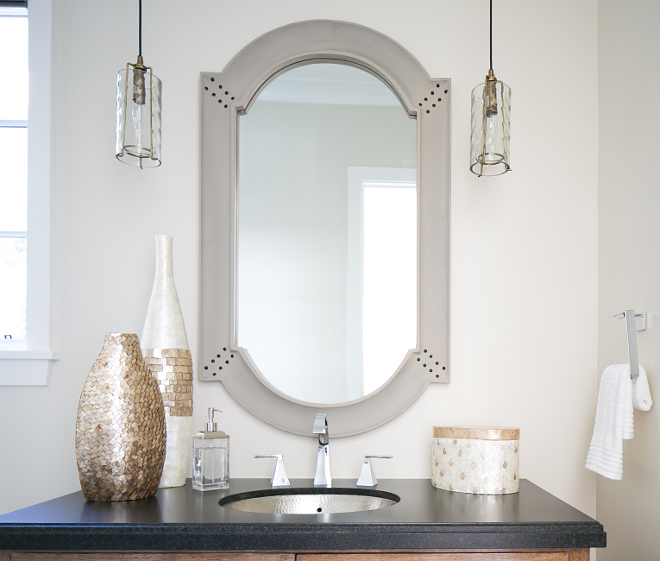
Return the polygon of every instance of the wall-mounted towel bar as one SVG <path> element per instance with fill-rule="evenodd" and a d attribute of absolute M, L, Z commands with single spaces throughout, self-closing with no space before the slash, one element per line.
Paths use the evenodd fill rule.
<path fill-rule="evenodd" d="M 626 326 L 629 360 L 631 371 L 631 378 L 639 377 L 639 366 L 636 331 L 642 331 L 646 329 L 647 313 L 635 314 L 634 310 L 627 310 L 612 317 L 620 319 L 625 319 Z M 639 327 L 637 327 L 636 318 L 641 318 Z"/>

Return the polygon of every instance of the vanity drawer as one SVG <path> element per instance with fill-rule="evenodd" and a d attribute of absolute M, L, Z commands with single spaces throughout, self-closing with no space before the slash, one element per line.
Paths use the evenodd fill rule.
<path fill-rule="evenodd" d="M 427 553 L 404 553 L 350 554 L 314 554 L 296 555 L 296 561 L 589 561 L 589 549 L 561 549 L 559 550 L 520 550 L 516 551 L 478 550 L 457 550 L 445 552 Z"/>
<path fill-rule="evenodd" d="M 295 561 L 295 554 L 279 554 L 208 552 L 146 552 L 60 552 L 0 552 L 0 561 Z"/>

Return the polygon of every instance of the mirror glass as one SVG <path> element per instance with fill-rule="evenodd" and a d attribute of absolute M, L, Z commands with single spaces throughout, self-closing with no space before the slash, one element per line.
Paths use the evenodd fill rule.
<path fill-rule="evenodd" d="M 236 332 L 238 345 L 245 348 L 261 375 L 277 391 L 296 401 L 324 404 L 338 404 L 356 400 L 377 390 L 395 373 L 409 350 L 417 345 L 417 241 L 418 191 L 416 185 L 416 124 L 387 85 L 366 70 L 346 64 L 322 62 L 296 67 L 278 75 L 261 92 L 238 122 L 238 191 Z"/>

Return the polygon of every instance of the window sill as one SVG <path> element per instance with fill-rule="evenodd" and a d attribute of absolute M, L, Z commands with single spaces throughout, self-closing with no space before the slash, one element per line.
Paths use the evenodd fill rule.
<path fill-rule="evenodd" d="M 47 386 L 49 382 L 52 362 L 59 359 L 58 354 L 52 351 L 3 350 L 0 350 L 0 386 Z"/>

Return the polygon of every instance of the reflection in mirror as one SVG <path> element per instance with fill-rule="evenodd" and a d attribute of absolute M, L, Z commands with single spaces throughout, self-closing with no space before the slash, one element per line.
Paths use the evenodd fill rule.
<path fill-rule="evenodd" d="M 354 66 L 332 63 L 320 63 L 292 68 L 269 83 L 239 121 L 238 166 L 237 343 L 246 349 L 262 376 L 281 393 L 299 401 L 323 404 L 346 403 L 377 390 L 394 374 L 408 351 L 417 345 L 417 239 L 416 126 L 391 90 L 372 74 Z"/>

